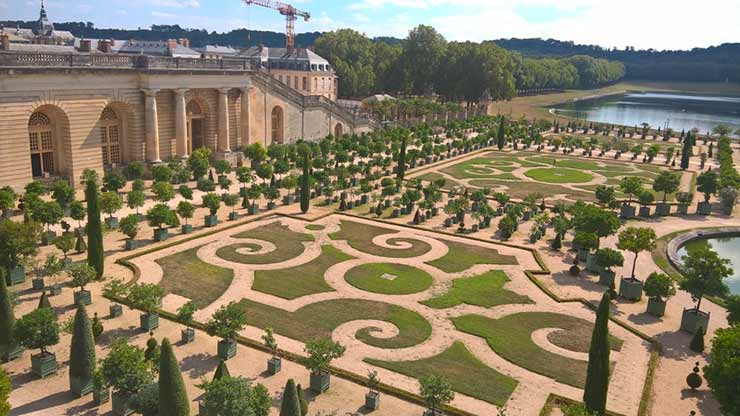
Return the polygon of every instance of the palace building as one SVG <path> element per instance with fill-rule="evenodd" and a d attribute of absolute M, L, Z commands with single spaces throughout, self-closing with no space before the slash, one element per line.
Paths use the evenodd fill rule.
<path fill-rule="evenodd" d="M 19 189 L 34 179 L 65 178 L 77 186 L 83 170 L 90 168 L 102 171 L 136 161 L 156 163 L 175 158 L 186 158 L 195 148 L 210 148 L 215 158 L 237 160 L 240 147 L 255 142 L 270 143 L 290 143 L 300 139 L 317 140 L 331 134 L 358 133 L 372 129 L 370 120 L 350 113 L 335 103 L 337 82 L 332 67 L 322 58 L 306 49 L 250 48 L 233 54 L 222 48 L 192 49 L 186 39 L 161 42 L 77 39 L 41 42 L 55 33 L 42 9 L 38 42 L 4 29 L 0 33 L 0 183 Z M 10 42 L 21 37 L 27 42 Z"/>

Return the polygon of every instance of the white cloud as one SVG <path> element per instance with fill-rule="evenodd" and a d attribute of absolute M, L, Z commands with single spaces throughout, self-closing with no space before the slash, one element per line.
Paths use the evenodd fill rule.
<path fill-rule="evenodd" d="M 200 7 L 200 0 L 149 0 L 145 2 L 148 4 L 159 7 L 176 8 L 196 8 Z"/>
<path fill-rule="evenodd" d="M 158 11 L 154 11 L 150 14 L 154 17 L 165 19 L 174 19 L 178 17 L 177 15 L 170 13 L 162 12 Z"/>

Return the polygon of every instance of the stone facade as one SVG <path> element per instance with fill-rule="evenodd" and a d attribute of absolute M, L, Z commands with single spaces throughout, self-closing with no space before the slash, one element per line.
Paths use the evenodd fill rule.
<path fill-rule="evenodd" d="M 133 161 L 157 162 L 187 157 L 194 148 L 205 146 L 212 150 L 215 157 L 235 159 L 241 146 L 252 143 L 292 143 L 299 139 L 316 140 L 331 134 L 359 133 L 370 130 L 370 121 L 349 114 L 324 96 L 307 96 L 284 85 L 263 71 L 251 69 L 243 62 L 193 60 L 145 56 L 22 54 L 0 52 L 0 137 L 0 184 L 19 189 L 34 178 L 67 178 L 77 186 L 83 170 L 90 168 L 99 171 Z"/>

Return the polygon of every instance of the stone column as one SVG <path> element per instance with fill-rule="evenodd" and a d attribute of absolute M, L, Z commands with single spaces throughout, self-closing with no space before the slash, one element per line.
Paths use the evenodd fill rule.
<path fill-rule="evenodd" d="M 219 88 L 218 105 L 218 151 L 225 153 L 229 153 L 231 151 L 229 141 L 229 124 L 228 101 L 228 93 L 231 88 Z"/>
<path fill-rule="evenodd" d="M 249 95 L 251 91 L 251 85 L 248 84 L 246 87 L 241 88 L 241 108 L 240 121 L 241 133 L 239 136 L 239 145 L 246 145 L 250 144 L 250 133 L 249 135 L 250 120 Z"/>
<path fill-rule="evenodd" d="M 156 89 L 143 90 L 145 97 L 145 115 L 146 137 L 146 158 L 149 163 L 157 163 L 161 162 L 159 144 L 158 117 L 156 94 L 160 90 Z"/>
<path fill-rule="evenodd" d="M 177 158 L 188 158 L 187 133 L 186 109 L 185 94 L 188 89 L 174 89 L 175 99 L 175 129 L 176 151 Z"/>

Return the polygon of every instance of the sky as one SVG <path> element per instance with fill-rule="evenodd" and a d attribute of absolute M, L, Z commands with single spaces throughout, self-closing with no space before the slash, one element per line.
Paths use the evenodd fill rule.
<path fill-rule="evenodd" d="M 372 36 L 386 36 L 405 37 L 410 29 L 420 24 L 432 25 L 450 41 L 477 41 L 514 37 L 525 38 L 532 37 L 551 38 L 579 43 L 622 48 L 629 45 L 639 49 L 686 49 L 716 45 L 727 42 L 740 42 L 740 0 L 704 0 L 700 2 L 683 0 L 371 0 L 286 0 L 295 6 L 312 14 L 310 22 L 297 21 L 297 32 L 326 31 L 349 27 Z M 94 0 L 46 0 L 48 14 L 52 21 L 90 21 L 100 28 L 146 28 L 154 24 L 178 24 L 184 27 L 221 31 L 241 28 L 284 32 L 284 18 L 274 11 L 253 5 L 247 6 L 243 0 L 106 0 L 99 3 Z M 34 20 L 38 18 L 39 0 L 0 0 L 0 20 Z"/>

